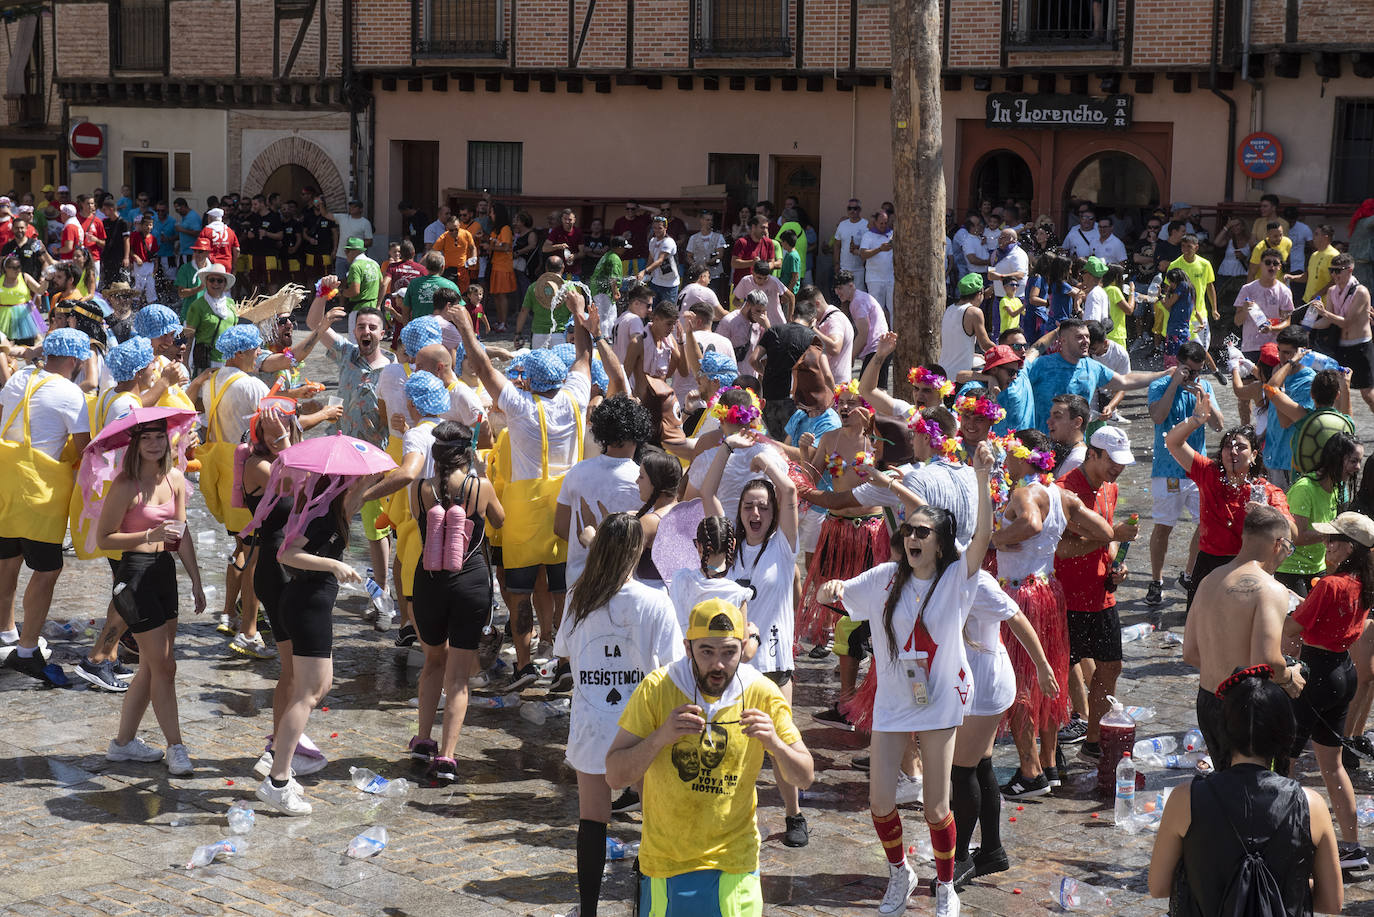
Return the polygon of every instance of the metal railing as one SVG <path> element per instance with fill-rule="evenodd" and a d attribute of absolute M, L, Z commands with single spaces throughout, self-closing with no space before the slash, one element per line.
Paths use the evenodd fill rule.
<path fill-rule="evenodd" d="M 165 72 L 167 61 L 168 26 L 166 0 L 117 0 L 113 5 L 111 37 L 113 66 L 115 70 Z"/>
<path fill-rule="evenodd" d="M 502 0 L 412 0 L 414 28 L 414 54 L 433 57 L 505 58 L 507 51 L 507 43 L 504 36 L 504 12 Z"/>
<path fill-rule="evenodd" d="M 698 0 L 698 12 L 693 49 L 698 56 L 737 57 L 764 57 L 787 56 L 792 53 L 788 0 Z"/>
<path fill-rule="evenodd" d="M 1011 17 L 1007 25 L 1007 43 L 1031 50 L 1045 50 L 1083 48 L 1115 48 L 1117 43 L 1117 0 L 1010 0 Z"/>

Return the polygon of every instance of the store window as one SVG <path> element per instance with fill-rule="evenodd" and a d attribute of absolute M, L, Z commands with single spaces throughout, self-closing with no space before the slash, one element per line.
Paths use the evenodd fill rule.
<path fill-rule="evenodd" d="M 1374 195 L 1374 99 L 1348 99 L 1337 99 L 1335 133 L 1333 144 L 1331 173 L 1332 177 L 1331 202 L 1356 203 Z"/>

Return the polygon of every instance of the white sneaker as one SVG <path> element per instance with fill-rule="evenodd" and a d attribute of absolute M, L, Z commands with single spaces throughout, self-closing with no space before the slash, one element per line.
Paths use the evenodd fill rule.
<path fill-rule="evenodd" d="M 266 645 L 260 632 L 251 638 L 247 637 L 240 631 L 230 643 L 229 647 L 233 652 L 256 659 L 268 659 L 273 658 L 277 655 L 275 649 Z"/>
<path fill-rule="evenodd" d="M 897 805 L 918 804 L 923 804 L 923 780 L 919 777 L 912 777 L 899 770 L 896 788 L 896 801 Z"/>
<path fill-rule="evenodd" d="M 961 910 L 960 901 L 954 886 L 952 882 L 937 882 L 935 884 L 935 907 L 934 911 L 935 917 L 959 917 Z"/>
<path fill-rule="evenodd" d="M 917 885 L 917 876 L 905 858 L 900 865 L 889 865 L 890 875 L 888 887 L 877 911 L 882 915 L 894 915 L 902 913 L 906 908 Z"/>
<path fill-rule="evenodd" d="M 253 767 L 253 772 L 260 777 L 265 779 L 269 776 L 273 760 L 273 755 L 271 751 L 264 751 Z"/>
<path fill-rule="evenodd" d="M 166 757 L 169 775 L 180 777 L 193 775 L 194 770 L 189 754 L 184 744 L 175 744 L 168 747 Z"/>
<path fill-rule="evenodd" d="M 257 798 L 283 813 L 292 816 L 310 815 L 312 807 L 304 798 L 302 787 L 293 778 L 289 779 L 287 785 L 280 789 L 272 785 L 269 777 L 261 783 L 256 792 Z"/>
<path fill-rule="evenodd" d="M 147 763 L 159 761 L 164 757 L 163 751 L 150 747 L 139 738 L 135 736 L 130 742 L 121 746 L 111 739 L 106 754 L 106 760 L 114 762 L 125 761 L 133 761 Z"/>

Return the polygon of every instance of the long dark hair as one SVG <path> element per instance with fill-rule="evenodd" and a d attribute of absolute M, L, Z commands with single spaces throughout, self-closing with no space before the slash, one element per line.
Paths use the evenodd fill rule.
<path fill-rule="evenodd" d="M 1338 535 L 1351 546 L 1351 554 L 1331 573 L 1352 575 L 1360 582 L 1360 594 L 1359 603 L 1361 608 L 1367 608 L 1374 604 L 1374 550 L 1353 540 Z"/>
<path fill-rule="evenodd" d="M 1348 433 L 1338 432 L 1331 435 L 1323 445 L 1315 470 L 1310 474 L 1317 480 L 1324 478 L 1332 484 L 1338 501 L 1342 503 L 1348 502 L 1354 487 L 1354 481 L 1346 479 L 1344 472 L 1346 459 L 1359 450 L 1359 443 Z"/>
<path fill-rule="evenodd" d="M 345 511 L 345 507 L 349 488 L 344 488 L 337 493 L 331 503 L 329 511 L 341 541 L 342 549 L 346 549 L 349 541 L 350 518 Z M 303 491 L 296 496 L 296 509 L 301 511 L 309 500 L 321 494 L 334 483 L 335 475 L 319 474 L 316 479 L 314 486 L 309 493 Z"/>
<path fill-rule="evenodd" d="M 777 528 L 779 511 L 779 502 L 775 488 L 771 480 L 764 478 L 748 480 L 740 494 L 740 504 L 742 504 L 745 494 L 754 489 L 761 489 L 766 492 L 772 512 L 772 517 L 762 543 L 766 545 L 771 539 Z M 746 529 L 743 523 L 741 510 L 737 507 L 737 518 L 735 524 L 735 531 L 737 535 L 737 541 L 747 541 Z"/>
<path fill-rule="evenodd" d="M 1296 733 L 1296 726 L 1291 703 L 1286 693 L 1270 679 L 1254 677 L 1240 679 L 1226 690 L 1222 703 L 1225 756 L 1229 767 L 1233 754 L 1240 753 L 1272 761 L 1272 768 L 1276 773 L 1287 776 L 1290 766 L 1290 756 Z"/>
<path fill-rule="evenodd" d="M 471 469 L 473 462 L 473 430 L 457 421 L 444 421 L 434 427 L 434 440 L 431 451 L 434 467 L 435 490 L 438 501 L 446 510 L 451 507 L 452 501 L 448 488 L 448 480 L 455 471 Z"/>
<path fill-rule="evenodd" d="M 918 611 L 916 620 L 920 621 L 934 591 L 934 587 L 947 568 L 961 558 L 955 538 L 956 528 L 954 515 L 947 510 L 927 504 L 915 511 L 908 520 L 898 527 L 891 537 L 892 555 L 896 562 L 896 569 L 882 613 L 884 631 L 888 640 L 891 657 L 895 660 L 899 644 L 894 630 L 893 619 L 896 605 L 904 588 L 913 573 L 904 543 L 906 537 L 915 527 L 911 521 L 919 517 L 927 520 L 935 535 L 937 547 L 936 567 L 931 589 L 926 594 Z"/>
<path fill-rule="evenodd" d="M 1374 454 L 1371 454 L 1365 461 L 1360 478 L 1360 482 L 1350 508 L 1368 515 L 1374 514 Z"/>
<path fill-rule="evenodd" d="M 1055 288 L 1061 283 L 1069 281 L 1073 262 L 1061 252 L 1047 253 L 1047 259 L 1043 276 L 1049 288 L 1048 292 L 1056 292 Z"/>
<path fill-rule="evenodd" d="M 725 567 L 727 571 L 734 563 L 737 551 L 737 543 L 736 534 L 727 518 L 719 515 L 704 517 L 698 525 L 695 539 L 701 552 L 700 565 L 703 576 L 710 576 L 706 566 L 707 560 L 711 555 L 724 553 L 726 557 Z"/>
<path fill-rule="evenodd" d="M 598 524 L 596 535 L 588 554 L 583 572 L 573 587 L 568 606 L 571 627 L 575 627 L 596 609 L 606 605 L 620 590 L 640 560 L 644 545 L 643 531 L 638 518 L 633 514 L 621 512 L 610 514 Z"/>
<path fill-rule="evenodd" d="M 1252 425 L 1248 424 L 1241 424 L 1222 432 L 1212 459 L 1217 463 L 1219 473 L 1225 474 L 1221 469 L 1222 455 L 1233 439 L 1238 436 L 1244 437 L 1251 446 L 1253 457 L 1249 471 L 1250 475 L 1264 475 L 1266 471 L 1263 461 L 1259 437 Z"/>
<path fill-rule="evenodd" d="M 652 493 L 635 516 L 642 517 L 653 509 L 655 503 L 663 496 L 676 493 L 682 477 L 681 461 L 656 447 L 645 445 L 641 459 L 641 467 L 653 489 Z"/>

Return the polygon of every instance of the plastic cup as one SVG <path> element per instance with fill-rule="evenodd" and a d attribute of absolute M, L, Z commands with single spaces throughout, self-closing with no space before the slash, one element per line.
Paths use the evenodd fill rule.
<path fill-rule="evenodd" d="M 165 525 L 164 549 L 170 552 L 174 552 L 178 550 L 186 527 L 186 522 L 179 520 L 168 520 Z"/>
<path fill-rule="evenodd" d="M 331 395 L 326 397 L 326 405 L 329 407 L 342 407 L 343 403 L 343 399 L 340 397 Z"/>

